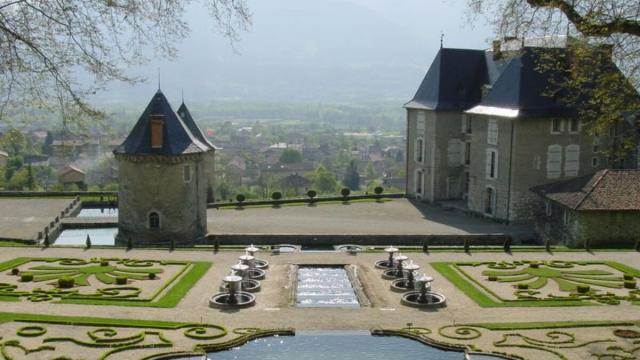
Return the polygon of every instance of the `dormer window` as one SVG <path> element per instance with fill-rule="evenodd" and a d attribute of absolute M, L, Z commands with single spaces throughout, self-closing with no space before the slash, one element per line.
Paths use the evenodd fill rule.
<path fill-rule="evenodd" d="M 164 119 L 164 115 L 160 114 L 150 114 L 151 142 L 151 147 L 155 149 L 163 147 L 163 135 Z"/>

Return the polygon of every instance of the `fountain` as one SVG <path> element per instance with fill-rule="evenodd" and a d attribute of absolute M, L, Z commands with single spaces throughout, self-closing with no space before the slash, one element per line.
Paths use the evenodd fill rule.
<path fill-rule="evenodd" d="M 263 269 L 261 270 L 267 269 L 269 265 L 268 261 L 265 260 L 255 259 L 255 253 L 259 252 L 261 250 L 252 244 L 248 247 L 244 249 L 249 255 L 254 257 L 253 264 L 254 267 L 258 269 Z"/>
<path fill-rule="evenodd" d="M 388 269 L 383 272 L 382 276 L 384 279 L 391 280 L 401 278 L 403 277 L 403 262 L 407 260 L 408 257 L 400 253 L 393 259 L 394 267 Z"/>
<path fill-rule="evenodd" d="M 247 252 L 245 252 L 245 255 L 240 256 L 239 259 L 241 263 L 248 266 L 248 270 L 246 272 L 247 276 L 251 279 L 258 280 L 262 280 L 266 277 L 266 273 L 263 269 L 259 269 L 254 266 L 254 262 L 255 258 Z"/>
<path fill-rule="evenodd" d="M 431 283 L 433 282 L 433 278 L 424 274 L 415 280 L 415 287 L 418 291 L 411 291 L 403 294 L 401 301 L 402 304 L 407 306 L 425 308 L 432 308 L 445 306 L 446 298 L 443 294 L 431 291 Z"/>
<path fill-rule="evenodd" d="M 348 252 L 346 253 L 350 254 L 354 255 L 363 250 L 362 246 L 354 244 L 346 244 L 342 245 L 339 245 L 334 248 L 338 251 Z"/>
<path fill-rule="evenodd" d="M 411 261 L 403 266 L 405 276 L 401 279 L 394 280 L 391 284 L 391 288 L 393 291 L 404 292 L 410 290 L 415 290 L 415 284 L 414 280 L 415 274 L 421 267 Z"/>
<path fill-rule="evenodd" d="M 240 285 L 243 290 L 249 292 L 255 292 L 260 291 L 261 287 L 261 282 L 257 280 L 249 278 L 247 274 L 250 266 L 240 263 L 231 266 L 232 271 L 231 275 L 241 276 L 242 280 Z M 220 291 L 228 291 L 227 283 L 223 283 L 220 287 Z"/>
<path fill-rule="evenodd" d="M 399 251 L 398 248 L 396 248 L 390 245 L 390 246 L 384 249 L 384 250 L 388 255 L 388 259 L 385 260 L 381 260 L 375 263 L 375 266 L 378 268 L 385 269 L 389 269 L 393 268 L 394 258 L 394 254 Z"/>
<path fill-rule="evenodd" d="M 209 306 L 219 308 L 242 308 L 252 306 L 255 304 L 255 297 L 253 294 L 243 291 L 241 285 L 243 279 L 241 276 L 233 275 L 229 275 L 223 278 L 224 285 L 228 292 L 219 293 L 211 297 L 209 301 Z"/>

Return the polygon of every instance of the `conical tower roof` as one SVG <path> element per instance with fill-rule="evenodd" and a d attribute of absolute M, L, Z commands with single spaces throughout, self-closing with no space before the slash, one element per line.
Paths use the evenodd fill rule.
<path fill-rule="evenodd" d="M 126 139 L 119 147 L 114 150 L 114 154 L 141 155 L 154 155 L 173 156 L 205 152 L 210 150 L 209 145 L 200 140 L 197 136 L 192 133 L 189 126 L 174 112 L 164 94 L 159 89 L 149 103 L 130 133 Z M 152 147 L 151 138 L 151 119 L 152 115 L 163 115 L 162 140 L 162 147 Z"/>
<path fill-rule="evenodd" d="M 178 114 L 194 136 L 201 142 L 206 145 L 210 149 L 216 150 L 216 148 L 206 137 L 202 132 L 191 115 L 189 110 L 183 101 L 177 112 Z"/>

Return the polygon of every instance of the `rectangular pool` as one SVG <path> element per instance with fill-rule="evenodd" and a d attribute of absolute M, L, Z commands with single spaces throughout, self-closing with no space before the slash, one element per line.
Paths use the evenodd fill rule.
<path fill-rule="evenodd" d="M 117 227 L 110 227 L 108 228 L 73 229 L 63 230 L 55 241 L 53 245 L 68 245 L 85 246 L 87 235 L 90 237 L 92 245 L 115 246 L 115 237 L 118 231 Z"/>
<path fill-rule="evenodd" d="M 298 269 L 296 299 L 296 306 L 301 307 L 351 307 L 356 308 L 360 306 L 357 296 L 346 271 L 344 267 L 338 266 L 329 267 L 317 266 L 300 266 Z"/>
<path fill-rule="evenodd" d="M 118 208 L 82 208 L 76 217 L 82 218 L 93 217 L 118 217 Z"/>

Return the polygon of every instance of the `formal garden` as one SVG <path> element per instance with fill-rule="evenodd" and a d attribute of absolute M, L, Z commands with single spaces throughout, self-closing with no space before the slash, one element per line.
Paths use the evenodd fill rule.
<path fill-rule="evenodd" d="M 49 301 L 80 304 L 162 307 L 175 307 L 180 300 L 205 273 L 211 267 L 211 262 L 204 262 L 156 260 L 145 260 L 122 258 L 49 258 L 21 257 L 0 263 L 0 301 L 22 301 L 38 302 Z"/>
<path fill-rule="evenodd" d="M 639 270 L 614 261 L 573 261 L 553 260 L 539 261 L 517 260 L 516 261 L 486 262 L 440 262 L 432 263 L 433 267 L 467 295 L 483 307 L 538 306 L 560 306 L 601 304 L 616 305 L 625 302 L 636 305 L 640 304 L 640 290 L 637 285 L 637 280 L 640 276 Z"/>
<path fill-rule="evenodd" d="M 438 328 L 408 327 L 402 329 L 382 330 L 373 331 L 374 335 L 405 336 L 428 344 L 451 349 L 464 350 L 471 352 L 499 355 L 512 359 L 551 359 L 558 360 L 581 359 L 616 360 L 634 360 L 640 353 L 640 321 L 573 321 L 567 322 L 492 323 L 447 325 Z"/>

